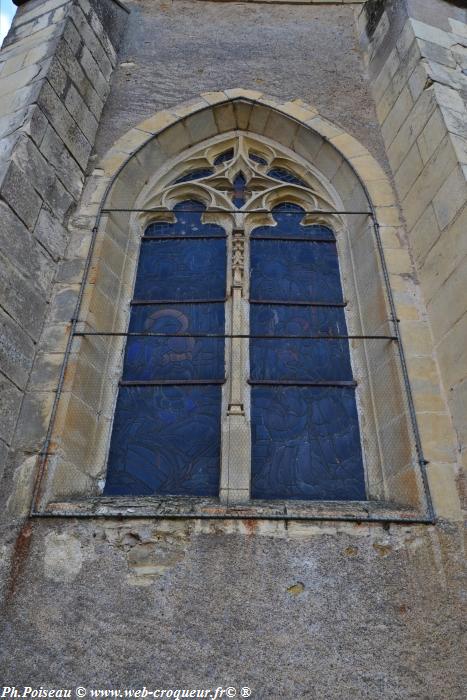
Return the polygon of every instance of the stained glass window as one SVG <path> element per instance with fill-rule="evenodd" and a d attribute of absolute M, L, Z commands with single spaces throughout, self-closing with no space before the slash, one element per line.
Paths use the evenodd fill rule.
<path fill-rule="evenodd" d="M 250 267 L 250 330 L 252 337 L 250 344 L 252 451 L 251 498 L 329 499 L 365 499 L 364 479 L 354 381 L 352 374 L 336 245 L 332 231 L 328 227 L 303 225 L 304 210 L 296 205 L 286 204 L 273 209 L 275 225 L 255 228 L 251 236 Z"/>
<path fill-rule="evenodd" d="M 224 229 L 201 221 L 204 205 L 190 199 L 174 207 L 176 223 L 156 223 L 148 226 L 142 241 L 123 368 L 116 408 L 109 456 L 107 480 L 104 493 L 108 495 L 179 495 L 218 496 L 220 471 L 221 392 L 225 377 L 224 358 L 224 338 L 214 337 L 224 334 L 224 305 L 226 290 L 226 242 Z"/>
<path fill-rule="evenodd" d="M 232 200 L 235 207 L 239 209 L 245 204 L 246 198 L 246 180 L 244 174 L 241 172 L 236 175 L 233 182 L 234 190 Z"/>
<path fill-rule="evenodd" d="M 177 179 L 176 178 L 175 183 L 180 183 L 187 182 L 207 177 L 213 174 L 213 170 L 209 168 L 197 168 L 199 169 L 192 170 L 186 173 Z"/>
<path fill-rule="evenodd" d="M 263 157 L 260 143 L 239 136 L 235 148 L 223 146 L 210 167 L 191 168 L 170 185 L 168 200 L 182 190 L 175 185 L 197 180 L 192 192 L 204 192 L 213 205 L 208 217 L 205 206 L 193 197 L 173 206 L 173 220 L 147 224 L 141 243 L 110 445 L 105 495 L 229 497 L 231 491 L 256 499 L 365 500 L 364 476 L 354 380 L 335 235 L 330 226 L 305 223 L 305 210 L 297 204 L 283 203 L 272 208 L 272 223 L 254 228 L 248 237 L 249 205 L 258 217 L 258 201 L 265 191 L 277 192 L 277 180 L 295 189 L 296 202 L 306 182 L 282 165 L 285 155 Z M 239 463 L 251 451 L 251 464 L 241 464 L 241 476 L 232 472 L 235 488 L 221 479 L 221 470 Z M 202 182 L 226 162 L 222 178 L 211 178 L 207 188 Z M 238 435 L 249 441 L 247 450 L 235 444 Z M 220 222 L 229 218 L 233 226 L 213 224 L 214 214 Z M 221 450 L 221 435 L 229 436 Z M 266 166 L 267 178 L 256 165 Z M 226 191 L 232 204 L 226 208 Z"/>
<path fill-rule="evenodd" d="M 214 160 L 214 165 L 216 165 L 217 166 L 229 161 L 233 158 L 234 154 L 234 150 L 232 149 L 228 149 L 217 156 Z"/>
<path fill-rule="evenodd" d="M 307 184 L 300 178 L 290 171 L 284 168 L 276 167 L 268 171 L 269 176 L 282 181 L 285 182 L 307 187 Z"/>
<path fill-rule="evenodd" d="M 249 157 L 252 161 L 257 163 L 261 165 L 267 165 L 268 161 L 262 156 L 254 152 L 249 151 Z"/>

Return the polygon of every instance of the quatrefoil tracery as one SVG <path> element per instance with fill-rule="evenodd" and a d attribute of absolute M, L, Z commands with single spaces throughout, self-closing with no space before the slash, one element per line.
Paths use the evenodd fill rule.
<path fill-rule="evenodd" d="M 171 211 L 176 204 L 187 199 L 197 199 L 203 203 L 207 210 L 229 213 L 239 212 L 262 213 L 263 219 L 273 207 L 284 202 L 299 204 L 306 212 L 331 211 L 336 208 L 331 194 L 316 172 L 291 153 L 246 134 L 236 134 L 212 145 L 191 152 L 189 157 L 176 163 L 164 176 L 159 178 L 155 186 L 146 190 L 144 208 L 159 208 Z M 306 223 L 323 223 L 323 216 L 308 213 Z M 338 223 L 335 216 L 325 215 L 325 222 L 334 226 Z"/>

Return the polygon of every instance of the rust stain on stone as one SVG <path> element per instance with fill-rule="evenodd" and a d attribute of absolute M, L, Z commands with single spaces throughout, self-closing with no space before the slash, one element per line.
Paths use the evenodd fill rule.
<path fill-rule="evenodd" d="M 25 563 L 29 553 L 30 546 L 33 529 L 31 521 L 26 521 L 23 525 L 17 537 L 13 551 L 10 574 L 6 597 L 6 603 L 10 602 L 16 590 L 19 579 L 20 580 Z"/>
<path fill-rule="evenodd" d="M 243 522 L 245 528 L 248 534 L 251 535 L 255 534 L 257 527 L 257 521 L 253 519 L 245 519 Z"/>

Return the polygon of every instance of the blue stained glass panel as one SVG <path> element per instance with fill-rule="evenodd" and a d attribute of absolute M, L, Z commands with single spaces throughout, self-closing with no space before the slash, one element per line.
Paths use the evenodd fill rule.
<path fill-rule="evenodd" d="M 160 222 L 156 222 L 149 225 L 145 231 L 145 236 L 186 236 L 186 237 L 203 235 L 204 236 L 225 236 L 225 232 L 222 227 L 211 223 L 206 224 L 202 222 L 202 215 L 205 208 L 203 204 L 195 200 L 188 200 L 176 205 L 173 210 L 176 216 L 176 223 Z"/>
<path fill-rule="evenodd" d="M 339 269 L 335 246 L 316 242 L 298 242 L 251 239 L 251 270 L 250 293 L 251 299 L 261 301 L 301 301 L 335 303 L 342 303 L 342 296 Z"/>
<path fill-rule="evenodd" d="M 250 310 L 250 323 L 253 335 L 269 335 L 274 336 L 281 335 L 294 336 L 315 335 L 319 334 L 326 335 L 347 335 L 347 329 L 343 307 L 331 307 L 327 306 L 321 307 L 306 306 L 254 304 Z"/>
<path fill-rule="evenodd" d="M 249 152 L 249 157 L 252 161 L 257 163 L 261 165 L 267 165 L 268 161 L 262 156 L 254 152 Z"/>
<path fill-rule="evenodd" d="M 267 226 L 257 227 L 252 231 L 251 236 L 254 237 L 266 236 L 271 237 L 285 237 L 289 236 L 306 237 L 325 240 L 334 241 L 335 237 L 333 231 L 326 226 L 313 224 L 311 225 L 303 225 L 302 222 L 306 212 L 300 206 L 287 203 L 276 206 L 271 212 L 275 222 L 275 226 Z"/>
<path fill-rule="evenodd" d="M 352 381 L 352 375 L 347 344 L 346 340 L 257 339 L 252 341 L 250 354 L 251 374 L 251 380 L 280 380 L 313 381 L 317 382 L 328 381 Z"/>
<path fill-rule="evenodd" d="M 226 247 L 225 240 L 212 238 L 199 240 L 149 240 L 142 243 L 135 288 L 134 298 L 138 300 L 166 300 L 220 299 L 225 297 L 226 283 Z"/>
<path fill-rule="evenodd" d="M 217 156 L 214 160 L 214 165 L 216 165 L 217 166 L 229 161 L 233 158 L 234 154 L 234 150 L 232 149 L 228 149 L 222 153 Z"/>
<path fill-rule="evenodd" d="M 268 171 L 268 175 L 273 178 L 286 182 L 293 184 L 299 185 L 304 187 L 308 187 L 307 183 L 290 171 L 284 168 L 277 167 Z"/>
<path fill-rule="evenodd" d="M 341 387 L 276 387 L 252 386 L 252 477 L 251 481 L 252 497 L 258 499 L 272 499 L 365 500 L 365 489 L 355 396 L 353 388 Z"/>
<path fill-rule="evenodd" d="M 135 332 L 168 333 L 166 337 L 129 337 L 127 342 L 123 375 L 125 380 L 207 380 L 211 379 L 218 380 L 224 378 L 224 338 L 194 337 L 179 337 L 170 334 L 182 333 L 207 334 L 224 334 L 224 304 L 178 304 L 174 306 L 154 305 L 133 307 L 129 331 Z"/>
<path fill-rule="evenodd" d="M 332 500 L 365 499 L 364 476 L 354 386 L 338 386 L 339 382 L 353 382 L 348 339 L 310 339 L 305 336 L 348 336 L 343 306 L 331 306 L 343 303 L 338 261 L 333 231 L 324 226 L 303 226 L 304 210 L 296 205 L 285 203 L 273 209 L 274 225 L 253 229 L 251 244 L 250 295 L 253 302 L 250 312 L 250 365 L 252 388 L 252 498 L 274 498 Z M 307 382 L 328 382 L 330 386 L 299 386 Z M 280 382 L 295 382 L 295 386 L 280 386 Z M 307 306 L 307 302 L 324 304 L 324 306 Z"/>
<path fill-rule="evenodd" d="M 163 387 L 121 387 L 118 398 L 108 465 L 108 474 L 104 495 L 149 495 L 153 494 L 172 495 L 218 496 L 220 461 L 220 430 L 221 386 L 168 386 Z"/>
<path fill-rule="evenodd" d="M 246 181 L 245 177 L 242 172 L 241 172 L 236 175 L 233 182 L 234 190 L 232 201 L 236 208 L 241 208 L 245 204 L 245 200 L 246 192 L 245 194 L 246 185 Z"/>
<path fill-rule="evenodd" d="M 209 299 L 224 299 L 226 287 L 226 243 L 224 230 L 219 226 L 201 223 L 204 207 L 200 202 L 189 200 L 175 206 L 176 223 L 151 223 L 145 234 L 159 239 L 143 238 L 137 273 L 134 301 L 158 301 L 162 303 L 133 303 L 131 310 L 129 333 L 157 333 L 162 337 L 130 335 L 127 340 L 122 379 L 116 406 L 105 490 L 105 495 L 148 495 L 152 494 L 208 496 L 218 496 L 220 465 L 220 432 L 221 386 L 196 382 L 222 381 L 224 377 L 224 339 L 198 336 L 224 334 L 224 303 L 209 303 Z M 139 382 L 136 387 L 126 382 Z M 174 303 L 186 300 L 193 303 Z M 171 236 L 184 237 L 170 240 Z"/>
<path fill-rule="evenodd" d="M 213 170 L 209 168 L 200 168 L 188 172 L 183 175 L 174 181 L 176 183 L 180 183 L 187 182 L 207 177 L 213 174 Z"/>
<path fill-rule="evenodd" d="M 293 339 L 293 336 L 346 335 L 347 332 L 343 308 L 288 306 L 254 305 L 250 312 L 250 324 L 252 336 L 265 335 L 272 339 L 252 338 L 250 349 L 251 380 L 295 380 L 318 381 L 352 381 L 352 375 L 347 339 L 329 340 Z M 292 338 L 278 338 L 273 336 L 292 336 Z"/>

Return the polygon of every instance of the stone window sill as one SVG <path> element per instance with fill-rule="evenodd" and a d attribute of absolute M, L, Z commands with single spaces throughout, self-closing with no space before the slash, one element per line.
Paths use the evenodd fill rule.
<path fill-rule="evenodd" d="M 90 518 L 102 517 L 147 518 L 178 518 L 264 520 L 325 520 L 363 522 L 367 521 L 378 522 L 430 523 L 434 522 L 414 508 L 378 501 L 287 501 L 283 500 L 265 501 L 251 501 L 245 504 L 227 505 L 214 498 L 168 497 L 106 497 L 102 496 L 73 500 L 50 502 L 44 510 L 32 515 L 44 517 L 67 517 Z"/>

